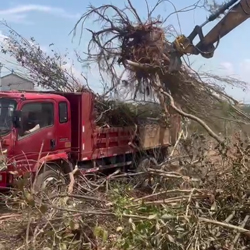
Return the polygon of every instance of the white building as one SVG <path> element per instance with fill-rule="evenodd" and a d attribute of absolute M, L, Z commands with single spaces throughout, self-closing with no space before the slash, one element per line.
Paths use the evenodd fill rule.
<path fill-rule="evenodd" d="M 1 86 L 1 91 L 19 90 L 33 91 L 34 89 L 34 84 L 33 82 L 18 75 L 13 72 L 12 73 L 1 77 L 1 83 L 0 88 Z"/>

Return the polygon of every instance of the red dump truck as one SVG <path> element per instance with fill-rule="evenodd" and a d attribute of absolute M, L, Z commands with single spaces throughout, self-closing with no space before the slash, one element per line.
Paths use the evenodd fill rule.
<path fill-rule="evenodd" d="M 39 185 L 56 176 L 52 168 L 55 168 L 63 173 L 68 174 L 76 165 L 81 173 L 86 173 L 93 172 L 120 167 L 136 167 L 133 162 L 141 162 L 146 156 L 154 157 L 156 151 L 160 155 L 174 141 L 179 130 L 180 120 L 179 116 L 174 117 L 173 122 L 174 126 L 170 129 L 162 129 L 158 127 L 139 128 L 138 132 L 135 137 L 135 127 L 119 127 L 103 128 L 99 127 L 95 124 L 94 109 L 94 95 L 90 93 L 66 93 L 44 92 L 22 92 L 14 91 L 12 92 L 0 92 L 0 148 L 1 152 L 0 179 L 0 188 L 5 189 L 12 186 L 14 179 L 14 174 L 21 176 L 26 173 L 37 173 Z M 160 156 L 156 159 L 160 162 Z"/>

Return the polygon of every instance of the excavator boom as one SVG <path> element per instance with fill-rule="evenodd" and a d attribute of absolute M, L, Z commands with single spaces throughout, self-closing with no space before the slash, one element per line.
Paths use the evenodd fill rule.
<path fill-rule="evenodd" d="M 210 51 L 206 51 L 206 48 L 210 49 L 212 45 L 217 42 L 223 37 L 249 18 L 250 16 L 250 0 L 241 0 L 229 10 L 229 12 L 216 24 L 214 28 L 211 29 L 209 33 L 205 36 L 201 40 L 196 46 L 200 51 L 208 52 Z"/>
<path fill-rule="evenodd" d="M 170 71 L 174 71 L 179 69 L 181 65 L 181 57 L 186 54 L 201 55 L 206 58 L 210 58 L 213 57 L 216 48 L 214 44 L 219 42 L 221 38 L 222 38 L 246 20 L 250 17 L 250 0 L 231 0 L 225 4 L 207 19 L 203 24 L 199 26 L 197 25 L 188 37 L 182 35 L 176 38 L 172 45 L 172 50 L 170 53 Z M 226 11 L 227 9 L 228 11 L 224 17 L 204 36 L 202 29 L 207 23 L 213 21 Z M 193 41 L 196 36 L 199 36 L 200 42 L 196 45 L 193 44 Z"/>

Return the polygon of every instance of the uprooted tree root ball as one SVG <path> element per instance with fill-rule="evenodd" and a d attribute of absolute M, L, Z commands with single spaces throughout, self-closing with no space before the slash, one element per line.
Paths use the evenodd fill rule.
<path fill-rule="evenodd" d="M 78 26 L 81 26 L 82 32 L 86 21 L 90 18 L 94 19 L 102 27 L 98 30 L 94 30 L 86 29 L 92 34 L 92 38 L 89 43 L 86 62 L 93 61 L 97 63 L 100 69 L 100 73 L 109 76 L 114 88 L 120 85 L 120 76 L 116 74 L 118 65 L 122 65 L 125 69 L 129 79 L 123 81 L 123 88 L 127 88 L 135 92 L 134 97 L 143 93 L 155 95 L 162 102 L 169 102 L 169 97 L 167 94 L 171 96 L 176 104 L 179 104 L 182 110 L 201 118 L 208 119 L 216 109 L 226 102 L 237 109 L 237 101 L 227 95 L 224 91 L 222 85 L 230 85 L 238 87 L 244 87 L 245 83 L 239 80 L 228 77 L 221 77 L 210 74 L 200 74 L 200 75 L 187 66 L 183 66 L 177 73 L 171 73 L 169 69 L 169 61 L 171 49 L 169 42 L 166 38 L 166 34 L 172 32 L 168 29 L 164 28 L 166 21 L 159 18 L 153 18 L 153 13 L 155 9 L 165 2 L 159 0 L 152 11 L 148 10 L 148 16 L 146 21 L 142 21 L 137 12 L 130 1 L 128 0 L 127 5 L 122 9 L 110 4 L 97 7 L 90 6 L 88 11 L 84 14 L 75 26 L 74 33 L 76 34 Z M 237 112 L 233 112 L 233 116 L 242 116 Z M 209 79 L 209 81 L 205 81 L 201 79 Z M 167 106 L 165 110 L 167 113 Z"/>

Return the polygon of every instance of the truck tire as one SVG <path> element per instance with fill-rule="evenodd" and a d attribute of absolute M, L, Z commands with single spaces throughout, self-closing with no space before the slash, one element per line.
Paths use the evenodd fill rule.
<path fill-rule="evenodd" d="M 152 179 L 150 174 L 147 174 L 149 168 L 157 168 L 158 164 L 156 159 L 153 157 L 147 157 L 149 158 L 143 157 L 145 158 L 141 158 L 141 159 L 136 167 L 136 172 L 139 173 L 141 172 L 146 174 L 143 174 L 136 176 L 135 181 L 136 179 L 136 187 L 142 188 L 145 187 L 151 187 L 154 185 L 151 180 Z"/>
<path fill-rule="evenodd" d="M 34 188 L 36 192 L 38 192 L 43 191 L 51 193 L 58 192 L 62 191 L 67 185 L 67 181 L 63 173 L 58 166 L 54 165 L 46 165 L 40 172 L 38 175 L 36 181 L 35 179 Z"/>

